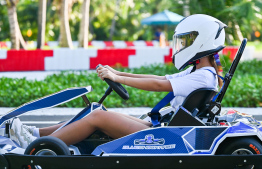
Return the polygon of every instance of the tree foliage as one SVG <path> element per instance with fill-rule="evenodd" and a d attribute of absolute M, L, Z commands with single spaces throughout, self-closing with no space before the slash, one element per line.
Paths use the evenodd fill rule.
<path fill-rule="evenodd" d="M 262 13 L 261 9 L 262 5 L 262 1 L 260 0 L 225 0 L 227 1 L 222 0 L 218 0 L 214 1 L 210 0 L 191 0 L 190 6 L 190 10 L 191 14 L 200 13 L 207 14 L 213 16 L 217 18 L 229 26 L 226 30 L 227 34 L 232 36 L 232 39 L 239 39 L 238 31 L 236 27 L 239 26 L 241 33 L 245 37 L 251 38 L 251 33 L 255 30 L 261 30 Z"/>
<path fill-rule="evenodd" d="M 119 0 L 119 6 L 117 10 L 117 0 L 92 0 L 90 4 L 89 25 L 89 40 L 110 40 L 110 27 L 111 29 L 113 19 L 115 19 L 115 23 L 112 40 L 125 40 L 129 41 L 136 40 L 152 40 L 155 28 L 154 26 L 141 26 L 141 20 L 153 14 L 167 9 L 178 14 L 183 15 L 183 7 L 185 0 Z M 251 33 L 256 30 L 261 30 L 262 20 L 262 11 L 261 13 L 262 4 L 261 0 L 210 0 L 189 0 L 189 6 L 190 14 L 202 13 L 216 17 L 229 26 L 226 30 L 227 33 L 231 35 L 232 39 L 238 39 L 239 37 L 238 33 L 241 31 L 242 36 L 250 38 Z M 23 37 L 27 40 L 36 40 L 37 36 L 37 22 L 38 0 L 20 0 L 17 6 L 18 19 Z M 59 13 L 60 7 L 58 1 L 60 0 L 47 0 L 47 8 L 46 41 L 57 41 L 60 33 L 60 24 Z M 76 41 L 78 38 L 81 16 L 81 6 L 84 0 L 79 0 L 72 4 L 72 10 L 69 16 L 70 28 L 72 40 Z M 9 25 L 7 15 L 7 10 L 4 5 L 4 1 L 0 0 L 0 41 L 6 40 L 10 40 Z M 169 35 L 173 34 L 174 26 L 169 26 Z M 32 36 L 28 37 L 26 32 L 30 29 L 32 32 Z M 238 24 L 239 29 L 235 28 Z"/>

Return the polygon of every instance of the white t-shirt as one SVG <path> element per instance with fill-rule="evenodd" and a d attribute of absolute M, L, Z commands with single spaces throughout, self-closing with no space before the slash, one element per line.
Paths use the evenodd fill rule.
<path fill-rule="evenodd" d="M 190 73 L 192 71 L 193 67 L 193 66 L 181 72 L 171 75 L 165 75 L 166 79 L 170 81 L 174 94 L 175 97 L 170 103 L 172 107 L 177 109 L 183 102 L 188 95 L 195 90 L 201 88 L 212 88 L 216 90 L 217 90 L 218 82 L 217 76 L 206 69 L 208 69 L 215 73 L 216 73 L 215 68 L 213 67 L 203 67 L 199 69 L 196 69 L 194 72 Z"/>

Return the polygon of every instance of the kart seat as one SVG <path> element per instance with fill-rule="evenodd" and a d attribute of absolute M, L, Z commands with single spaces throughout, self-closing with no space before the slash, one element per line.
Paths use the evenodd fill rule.
<path fill-rule="evenodd" d="M 188 95 L 182 104 L 177 111 L 173 115 L 170 120 L 168 126 L 201 126 L 206 125 L 198 118 L 207 117 L 209 113 L 208 109 L 211 102 L 213 98 L 217 93 L 217 91 L 213 89 L 207 88 L 201 88 L 194 91 Z"/>
<path fill-rule="evenodd" d="M 197 114 L 193 114 L 193 116 L 198 116 L 200 115 L 206 117 L 207 113 L 206 111 L 207 105 L 208 103 L 212 101 L 213 97 L 217 94 L 217 91 L 213 89 L 207 88 L 201 88 L 199 89 L 198 89 L 189 94 L 184 101 L 181 106 L 182 106 L 190 112 L 193 113 L 194 110 L 198 109 L 198 113 Z"/>

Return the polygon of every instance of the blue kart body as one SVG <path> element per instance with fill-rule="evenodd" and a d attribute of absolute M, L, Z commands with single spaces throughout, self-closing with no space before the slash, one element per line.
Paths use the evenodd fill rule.
<path fill-rule="evenodd" d="M 247 125 L 241 122 L 238 122 L 232 126 L 226 127 L 217 126 L 191 127 L 164 127 L 154 128 L 138 132 L 116 140 L 110 142 L 97 147 L 92 154 L 99 155 L 103 152 L 103 155 L 137 155 L 135 156 L 144 155 L 193 155 L 191 154 L 198 155 L 214 155 L 218 147 L 226 138 L 233 137 L 240 137 L 255 136 L 261 140 L 262 129 L 260 125 L 259 128 L 253 126 Z"/>

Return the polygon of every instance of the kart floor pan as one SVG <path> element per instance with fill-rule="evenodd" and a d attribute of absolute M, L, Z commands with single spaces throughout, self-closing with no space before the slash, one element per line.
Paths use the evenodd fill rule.
<path fill-rule="evenodd" d="M 200 169 L 211 168 L 213 169 L 218 168 L 262 168 L 262 155 L 245 155 L 241 156 L 227 155 L 208 155 L 172 156 L 111 156 L 107 157 L 91 156 L 51 156 L 32 156 L 12 154 L 5 154 L 0 156 L 0 169 L 15 169 L 20 168 L 27 165 L 40 165 L 42 169 L 49 169 L 53 168 L 60 169 L 89 169 L 87 168 L 98 169 L 112 168 L 117 169 L 117 168 L 144 169 L 148 169 L 159 168 L 163 169 L 186 168 L 202 168 Z"/>

